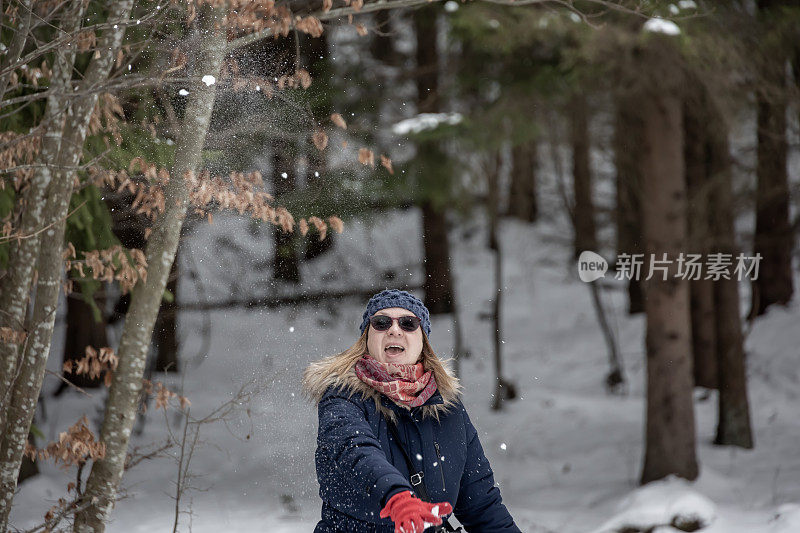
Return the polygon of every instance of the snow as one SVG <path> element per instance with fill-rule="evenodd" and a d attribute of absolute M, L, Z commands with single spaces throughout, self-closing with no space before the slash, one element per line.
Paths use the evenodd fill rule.
<path fill-rule="evenodd" d="M 648 32 L 655 33 L 662 33 L 668 35 L 679 35 L 681 32 L 676 23 L 659 17 L 654 17 L 647 20 L 644 25 L 643 29 Z"/>
<path fill-rule="evenodd" d="M 207 74 L 202 77 L 201 81 L 205 84 L 210 87 L 216 83 L 216 79 L 213 75 L 209 75 Z"/>
<path fill-rule="evenodd" d="M 676 516 L 703 521 L 702 533 L 797 533 L 800 529 L 800 420 L 797 416 L 800 376 L 799 303 L 773 309 L 754 322 L 746 338 L 751 413 L 756 444 L 753 450 L 713 446 L 717 399 L 714 391 L 698 391 L 695 397 L 697 449 L 701 475 L 693 482 L 672 478 L 638 487 L 643 455 L 645 374 L 643 317 L 627 315 L 625 284 L 609 278 L 601 295 L 620 346 L 627 381 L 623 395 L 607 395 L 602 384 L 608 368 L 605 345 L 593 311 L 589 287 L 580 280 L 564 236 L 571 234 L 558 206 L 555 182 L 542 175 L 542 223 L 530 225 L 504 220 L 501 233 L 504 258 L 503 351 L 506 376 L 518 386 L 519 397 L 498 413 L 491 411 L 493 329 L 485 314 L 491 310 L 493 257 L 487 249 L 482 219 L 463 221 L 451 231 L 454 274 L 463 329 L 471 356 L 462 361 L 465 401 L 507 505 L 523 532 L 606 533 L 624 525 L 651 526 L 668 523 Z M 262 389 L 227 423 L 204 426 L 190 469 L 196 476 L 183 499 L 179 530 L 199 533 L 229 531 L 309 532 L 318 520 L 321 505 L 314 470 L 316 411 L 299 393 L 300 374 L 309 362 L 342 350 L 353 343 L 365 301 L 351 298 L 292 307 L 223 308 L 207 312 L 186 310 L 179 315 L 182 375 L 153 377 L 191 399 L 193 416 L 206 416 L 252 379 Z M 420 211 L 411 209 L 388 212 L 370 219 L 349 221 L 330 253 L 301 264 L 302 283 L 299 288 L 271 282 L 268 266 L 272 251 L 272 232 L 240 216 L 220 215 L 185 232 L 181 247 L 180 304 L 288 295 L 298 290 L 312 291 L 422 283 Z M 106 531 L 131 533 L 166 530 L 173 522 L 176 453 L 142 462 L 123 477 L 124 498 L 118 502 Z M 65 491 L 76 474 L 44 462 L 41 475 L 21 485 L 11 520 L 19 529 L 33 526 Z M 51 441 L 84 413 L 98 432 L 105 390 L 90 391 L 91 399 L 70 390 L 54 400 L 58 381 L 50 375 L 45 381 L 46 417 L 36 422 Z M 151 403 L 145 423 L 136 422 L 130 446 L 141 447 L 160 442 L 167 435 L 166 420 L 173 431 L 183 426 L 177 411 L 158 412 Z M 431 343 L 443 358 L 452 353 L 452 321 L 446 317 L 434 317 Z M 63 316 L 58 317 L 55 355 L 64 343 Z M 47 364 L 54 373 L 60 366 L 56 355 Z M 110 341 L 117 343 L 120 329 L 111 329 Z M 676 531 L 663 525 L 656 533 Z"/>
<path fill-rule="evenodd" d="M 448 0 L 444 5 L 445 12 L 452 13 L 459 9 L 459 5 L 456 1 L 452 0 Z"/>
<path fill-rule="evenodd" d="M 189 91 L 185 89 L 181 88 L 178 92 L 179 95 L 183 96 L 187 96 L 189 93 Z"/>
<path fill-rule="evenodd" d="M 398 135 L 404 135 L 410 133 L 419 133 L 426 130 L 432 130 L 436 128 L 441 124 L 447 124 L 454 125 L 460 123 L 464 117 L 459 113 L 420 113 L 414 117 L 400 121 L 392 126 L 392 132 Z"/>
<path fill-rule="evenodd" d="M 600 527 L 594 533 L 610 533 L 626 527 L 631 528 L 645 529 L 657 524 L 686 523 L 692 521 L 705 528 L 713 524 L 717 516 L 716 507 L 712 501 L 692 489 L 690 483 L 684 480 L 672 477 L 665 480 L 651 483 L 635 491 L 620 503 L 620 512 Z"/>

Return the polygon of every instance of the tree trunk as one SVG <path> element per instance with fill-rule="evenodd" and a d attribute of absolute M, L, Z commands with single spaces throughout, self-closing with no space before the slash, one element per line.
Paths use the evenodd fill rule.
<path fill-rule="evenodd" d="M 27 456 L 25 456 L 22 461 L 17 482 L 18 486 L 28 479 L 34 477 L 39 474 L 38 463 Z M 36 447 L 36 441 L 34 435 L 29 432 L 28 438 L 28 442 L 31 446 Z"/>
<path fill-rule="evenodd" d="M 499 219 L 499 189 L 500 171 L 502 163 L 501 155 L 498 150 L 486 168 L 487 188 L 487 213 L 489 221 L 489 247 L 494 253 L 494 274 L 495 296 L 493 300 L 493 316 L 494 334 L 493 343 L 495 378 L 495 386 L 492 403 L 492 410 L 500 410 L 505 400 L 512 399 L 516 396 L 515 387 L 503 378 L 502 353 L 502 315 L 503 275 L 502 248 L 500 244 L 498 233 Z"/>
<path fill-rule="evenodd" d="M 768 101 L 761 97 L 758 102 L 758 125 L 756 215 L 756 226 L 754 240 L 754 254 L 762 254 L 758 278 L 753 281 L 751 316 L 762 315 L 771 304 L 787 304 L 791 299 L 793 292 L 791 264 L 791 252 L 793 248 L 793 235 L 789 221 L 789 194 L 787 170 L 786 109 L 785 103 Z"/>
<path fill-rule="evenodd" d="M 577 260 L 583 250 L 597 250 L 596 232 L 594 218 L 594 210 L 592 202 L 592 183 L 590 163 L 590 143 L 588 105 L 584 96 L 579 95 L 572 98 L 569 106 L 571 129 L 571 136 L 573 171 L 574 203 L 574 225 L 575 229 L 574 248 L 574 259 Z"/>
<path fill-rule="evenodd" d="M 714 389 L 718 389 L 717 374 L 717 342 L 714 324 L 716 319 L 715 315 L 714 298 L 716 280 L 690 280 L 690 295 L 693 371 L 694 386 Z M 707 257 L 704 252 L 703 258 Z"/>
<path fill-rule="evenodd" d="M 274 226 L 274 259 L 273 278 L 292 283 L 300 283 L 300 274 L 294 234 L 283 230 L 278 226 Z M 280 202 L 281 195 L 292 192 L 295 188 L 295 167 L 293 154 L 288 142 L 277 138 L 273 143 L 273 152 L 272 156 L 273 164 L 273 190 L 276 201 Z"/>
<path fill-rule="evenodd" d="M 37 259 L 41 235 L 37 232 L 46 224 L 45 193 L 51 182 L 53 173 L 50 164 L 57 160 L 66 113 L 67 100 L 64 95 L 68 91 L 75 58 L 74 46 L 66 46 L 55 55 L 52 77 L 43 118 L 40 125 L 43 131 L 40 150 L 35 161 L 36 167 L 21 200 L 22 214 L 18 234 L 30 237 L 10 242 L 6 275 L 0 281 L 0 327 L 19 332 L 24 331 L 24 324 L 33 274 Z M 21 353 L 22 341 L 0 337 L 0 410 L 0 429 L 4 428 L 7 409 L 10 399 Z M 79 29 L 85 6 L 84 2 L 76 2 L 66 13 L 57 37 L 64 33 L 71 34 Z"/>
<path fill-rule="evenodd" d="M 538 214 L 537 207 L 536 185 L 537 147 L 537 141 L 534 140 L 512 147 L 512 163 L 508 215 L 527 222 L 535 222 Z"/>
<path fill-rule="evenodd" d="M 38 279 L 29 335 L 19 369 L 19 376 L 14 385 L 9 404 L 7 421 L 0 451 L 0 531 L 6 530 L 9 515 L 24 451 L 42 384 L 51 341 L 62 277 L 62 256 L 64 231 L 66 223 L 65 219 L 72 190 L 72 176 L 62 171 L 57 171 L 48 193 L 46 212 L 52 214 L 47 218 L 55 223 L 52 230 L 43 233 L 42 244 L 38 259 Z"/>
<path fill-rule="evenodd" d="M 95 87 L 107 79 L 116 51 L 120 48 L 125 26 L 106 30 L 98 40 L 98 54 L 91 61 L 79 85 L 79 94 L 86 94 L 72 100 L 64 127 L 64 141 L 55 160 L 58 166 L 48 188 L 44 222 L 52 228 L 42 233 L 40 250 L 37 263 L 38 277 L 35 302 L 18 378 L 14 383 L 8 405 L 8 415 L 4 430 L 0 454 L 0 530 L 5 530 L 7 523 L 26 440 L 35 411 L 49 353 L 61 279 L 63 262 L 62 253 L 66 221 L 75 175 L 70 169 L 79 164 L 90 118 L 97 101 Z M 130 12 L 132 0 L 116 2 L 109 13 L 110 20 L 126 20 Z M 82 8 L 77 7 L 75 14 L 82 17 Z"/>
<path fill-rule="evenodd" d="M 198 22 L 201 29 L 194 35 L 204 34 L 202 41 L 205 48 L 198 52 L 194 79 L 188 100 L 183 126 L 177 143 L 173 168 L 165 193 L 166 209 L 159 217 L 148 242 L 146 252 L 148 271 L 146 282 L 141 282 L 134 288 L 118 351 L 119 363 L 110 388 L 100 437 L 106 446 L 105 459 L 95 461 L 87 481 L 83 502 L 92 502 L 75 516 L 74 530 L 79 533 L 102 532 L 114 504 L 119 483 L 122 476 L 129 438 L 135 418 L 148 350 L 155 321 L 177 248 L 182 224 L 185 218 L 188 204 L 188 192 L 184 174 L 197 171 L 201 161 L 201 153 L 210 121 L 214 100 L 216 84 L 208 87 L 198 79 L 203 74 L 217 75 L 224 57 L 226 40 L 224 31 L 214 28 L 222 19 L 221 9 L 204 8 Z"/>
<path fill-rule="evenodd" d="M 688 252 L 701 254 L 703 261 L 709 256 L 711 236 L 709 226 L 712 207 L 709 202 L 710 175 L 708 165 L 708 141 L 705 106 L 706 102 L 701 93 L 705 90 L 700 82 L 684 102 L 684 149 L 686 180 L 688 199 L 687 223 L 688 227 Z M 713 389 L 717 388 L 717 364 L 714 298 L 714 281 L 702 279 L 702 274 L 700 279 L 689 280 L 690 296 L 694 385 Z"/>
<path fill-rule="evenodd" d="M 329 82 L 325 78 L 325 70 L 328 65 L 329 55 L 327 33 L 317 38 L 307 38 L 307 43 L 305 47 L 309 71 L 316 85 L 314 94 L 319 96 L 313 108 L 314 116 L 330 116 L 333 110 L 329 99 L 323 96 L 330 88 Z M 310 147 L 307 155 L 308 163 L 306 173 L 306 182 L 309 187 L 316 187 L 315 182 L 322 182 L 328 167 L 327 152 Z M 305 239 L 305 251 L 303 255 L 303 260 L 309 260 L 320 256 L 332 249 L 335 241 L 335 232 L 326 232 L 326 237 L 321 240 L 316 232 L 307 233 Z"/>
<path fill-rule="evenodd" d="M 619 96 L 616 101 L 614 145 L 616 173 L 616 218 L 617 254 L 642 254 L 644 250 L 642 231 L 641 194 L 642 181 L 640 171 L 641 146 L 643 131 L 643 122 L 638 114 L 639 104 L 635 97 Z M 635 278 L 628 282 L 628 314 L 636 314 L 644 311 L 644 304 L 641 281 Z"/>
<path fill-rule="evenodd" d="M 738 280 L 732 275 L 730 280 L 722 278 L 714 283 L 715 323 L 719 395 L 718 423 L 715 444 L 740 446 L 748 449 L 754 446 L 750 420 L 744 348 L 740 314 L 740 300 L 738 290 Z M 710 103 L 706 108 L 714 114 L 706 121 L 709 129 L 709 174 L 712 186 L 710 203 L 714 206 L 711 216 L 710 225 L 713 237 L 714 249 L 719 252 L 731 254 L 734 259 L 739 251 L 735 240 L 732 182 L 732 172 L 726 128 L 721 114 Z"/>
<path fill-rule="evenodd" d="M 163 301 L 155 324 L 157 352 L 155 367 L 156 372 L 169 372 L 176 373 L 180 372 L 179 363 L 179 348 L 177 330 L 178 263 L 178 252 L 177 251 L 170 272 L 166 288 L 172 295 L 172 301 Z"/>
<path fill-rule="evenodd" d="M 698 470 L 695 448 L 695 427 L 692 393 L 692 372 L 688 282 L 675 277 L 675 259 L 686 243 L 686 193 L 684 179 L 682 113 L 680 99 L 667 93 L 654 91 L 643 102 L 641 110 L 644 120 L 644 129 L 641 174 L 643 178 L 643 220 L 647 255 L 667 253 L 672 262 L 665 280 L 657 273 L 645 285 L 647 376 L 646 443 L 641 483 L 646 483 L 674 474 L 691 480 L 697 478 Z"/>
<path fill-rule="evenodd" d="M 388 65 L 392 65 L 396 63 L 397 59 L 394 47 L 394 36 L 393 27 L 390 10 L 380 10 L 375 13 L 375 24 L 378 33 L 372 35 L 370 43 L 370 51 L 372 56 L 379 61 Z"/>
<path fill-rule="evenodd" d="M 105 314 L 101 316 L 100 322 L 96 321 L 92 307 L 81 297 L 81 284 L 75 284 L 76 289 L 67 299 L 66 334 L 62 362 L 75 361 L 84 358 L 86 346 L 91 346 L 98 349 L 109 345 L 107 336 Z M 86 374 L 69 374 L 64 377 L 75 385 L 82 388 L 93 388 L 99 386 L 102 382 L 101 378 L 92 379 Z M 94 295 L 88 297 L 93 298 L 102 311 L 105 306 L 105 297 L 99 298 Z M 56 394 L 59 394 L 70 386 L 62 381 Z"/>
<path fill-rule="evenodd" d="M 425 304 L 432 314 L 444 314 L 453 312 L 453 295 L 450 262 L 449 242 L 447 232 L 447 223 L 445 214 L 434 208 L 431 202 L 424 202 L 421 207 L 422 215 L 425 277 L 423 285 L 425 294 Z"/>
<path fill-rule="evenodd" d="M 761 86 L 757 92 L 757 165 L 756 224 L 754 240 L 754 254 L 761 254 L 761 259 L 758 278 L 752 282 L 752 301 L 750 317 L 762 315 L 771 304 L 788 304 L 793 294 L 793 285 L 791 265 L 791 255 L 794 243 L 793 234 L 789 219 L 789 192 L 787 168 L 787 146 L 786 127 L 787 89 L 785 68 L 787 57 L 782 43 L 776 43 L 765 53 L 769 55 L 763 60 Z M 758 5 L 763 18 L 762 25 L 769 26 L 771 22 L 768 17 L 774 16 L 783 3 L 770 0 L 759 0 Z"/>
<path fill-rule="evenodd" d="M 422 201 L 422 217 L 425 278 L 424 282 L 425 304 L 432 314 L 444 314 L 453 312 L 453 289 L 450 266 L 450 252 L 445 209 L 429 199 Z M 438 112 L 440 107 L 438 82 L 439 64 L 437 49 L 438 23 L 436 6 L 427 6 L 414 11 L 413 16 L 416 36 L 417 84 L 417 112 L 422 113 L 431 113 Z M 419 147 L 420 153 L 438 151 L 438 146 L 422 142 Z"/>

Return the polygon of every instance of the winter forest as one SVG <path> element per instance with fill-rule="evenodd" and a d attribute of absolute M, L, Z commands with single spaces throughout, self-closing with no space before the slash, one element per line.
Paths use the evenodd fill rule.
<path fill-rule="evenodd" d="M 506 505 L 521 531 L 536 533 L 800 533 L 800 250 L 800 7 L 786 0 L 2 0 L 0 14 L 0 532 L 314 531 L 322 504 L 315 466 L 317 407 L 300 388 L 307 365 L 353 346 L 368 298 L 383 289 L 405 289 L 423 300 L 431 315 L 430 343 L 463 385 L 463 397 Z"/>

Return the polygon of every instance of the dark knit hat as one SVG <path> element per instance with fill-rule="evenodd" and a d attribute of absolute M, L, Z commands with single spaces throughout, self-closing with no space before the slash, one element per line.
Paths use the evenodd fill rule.
<path fill-rule="evenodd" d="M 420 319 L 422 328 L 429 337 L 431 329 L 429 312 L 422 301 L 406 291 L 392 289 L 390 290 L 385 290 L 372 296 L 367 305 L 360 328 L 362 335 L 369 324 L 369 318 L 379 311 L 386 308 L 397 307 L 405 309 L 413 313 Z"/>

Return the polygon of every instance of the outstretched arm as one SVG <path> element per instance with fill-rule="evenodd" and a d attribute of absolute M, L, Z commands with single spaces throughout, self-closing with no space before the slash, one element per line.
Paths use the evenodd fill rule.
<path fill-rule="evenodd" d="M 362 407 L 342 394 L 330 392 L 323 397 L 318 406 L 319 422 L 318 444 L 316 459 L 322 495 L 325 500 L 339 503 L 342 511 L 347 511 L 348 504 L 360 506 L 366 497 L 370 509 L 374 509 L 376 517 L 391 496 L 405 490 L 414 490 L 408 480 L 388 461 L 377 437 L 368 423 Z"/>

